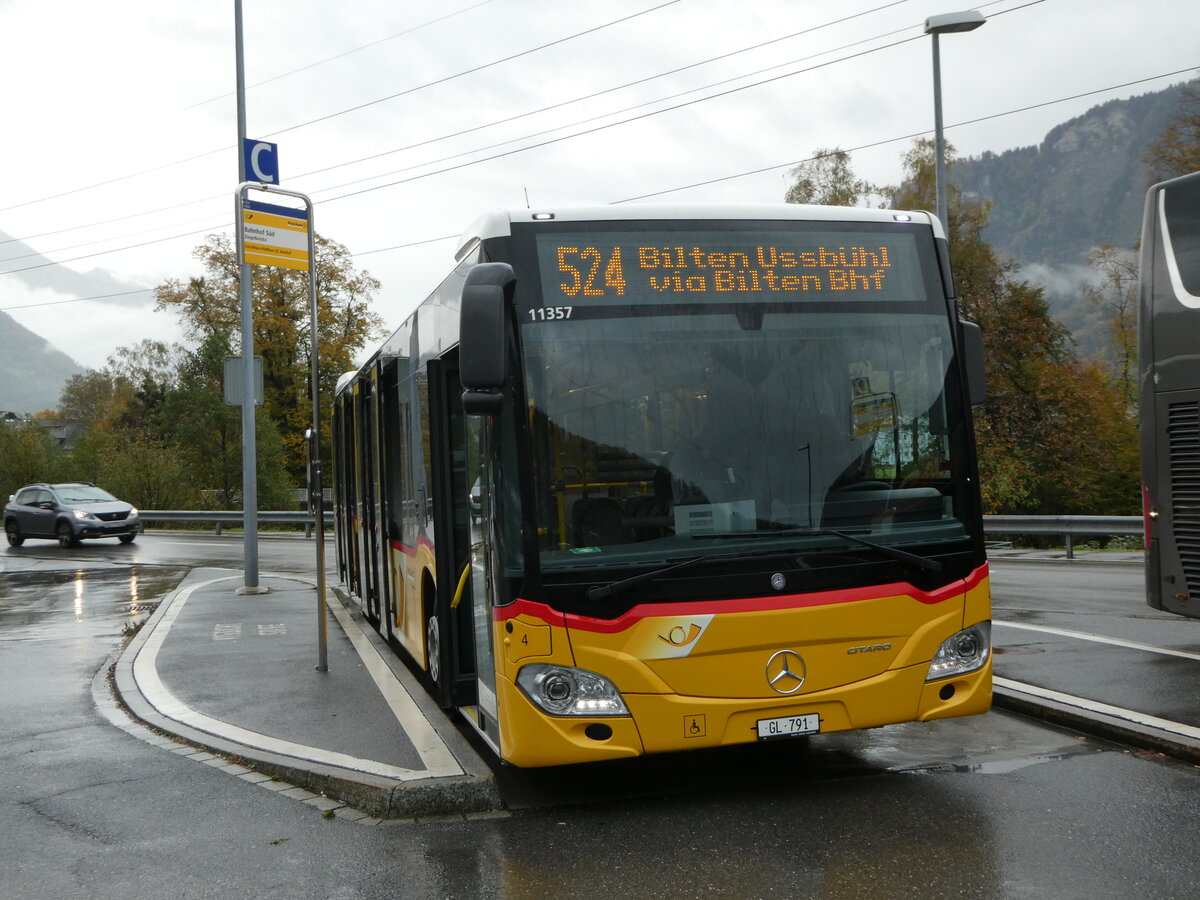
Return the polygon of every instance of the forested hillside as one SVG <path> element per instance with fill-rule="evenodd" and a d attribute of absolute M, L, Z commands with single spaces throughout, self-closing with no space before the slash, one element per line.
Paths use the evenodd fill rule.
<path fill-rule="evenodd" d="M 1152 176 L 1144 160 L 1146 148 L 1161 136 L 1170 116 L 1178 109 L 1184 85 L 1177 85 L 1162 91 L 1105 103 L 1052 129 L 1040 144 L 955 161 L 952 178 L 967 195 L 991 202 L 990 221 L 985 237 L 994 248 L 1023 266 L 1039 262 L 1054 267 L 1085 264 L 1090 248 L 1111 244 L 1128 250 L 1136 241 L 1141 224 L 1142 204 Z"/>

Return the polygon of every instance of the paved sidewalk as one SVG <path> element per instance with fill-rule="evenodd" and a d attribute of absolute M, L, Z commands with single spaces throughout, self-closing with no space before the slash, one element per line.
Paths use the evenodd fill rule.
<path fill-rule="evenodd" d="M 315 584 L 293 577 L 261 577 L 264 594 L 238 595 L 241 573 L 198 568 L 166 599 L 118 659 L 115 684 L 120 698 L 143 723 L 220 754 L 236 758 L 253 769 L 383 818 L 482 812 L 499 808 L 500 801 L 491 771 L 357 612 L 343 606 L 333 591 L 327 592 L 327 672 L 318 672 L 318 609 Z"/>

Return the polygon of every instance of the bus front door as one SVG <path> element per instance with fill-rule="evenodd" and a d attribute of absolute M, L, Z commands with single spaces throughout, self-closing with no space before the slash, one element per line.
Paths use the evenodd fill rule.
<path fill-rule="evenodd" d="M 427 629 L 427 634 L 436 634 L 438 676 L 435 680 L 438 699 L 444 707 L 466 707 L 476 703 L 476 647 L 472 581 L 469 574 L 472 544 L 471 490 L 477 475 L 471 471 L 467 429 L 468 417 L 463 412 L 456 350 L 429 364 L 430 436 L 432 458 L 434 530 L 436 553 L 436 602 L 426 614 L 436 619 Z M 473 455 L 478 470 L 478 450 Z"/>

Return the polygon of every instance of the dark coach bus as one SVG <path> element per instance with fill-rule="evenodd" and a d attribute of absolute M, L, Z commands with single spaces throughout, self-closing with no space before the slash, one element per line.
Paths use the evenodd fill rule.
<path fill-rule="evenodd" d="M 1154 185 L 1147 194 L 1141 246 L 1138 327 L 1140 432 L 1147 557 L 1146 566 L 1147 600 L 1151 607 L 1191 617 L 1200 617 L 1200 172 Z"/>

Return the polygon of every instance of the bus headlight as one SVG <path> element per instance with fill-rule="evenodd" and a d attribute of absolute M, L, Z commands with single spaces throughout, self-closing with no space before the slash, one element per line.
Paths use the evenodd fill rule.
<path fill-rule="evenodd" d="M 977 670 L 986 664 L 990 655 L 990 622 L 981 622 L 957 633 L 944 641 L 933 658 L 925 680 L 930 681 L 964 674 Z"/>
<path fill-rule="evenodd" d="M 547 713 L 558 716 L 628 716 L 629 712 L 619 692 L 613 683 L 603 676 L 586 670 L 556 665 L 531 664 L 523 667 L 518 674 L 517 683 L 534 704 Z"/>

